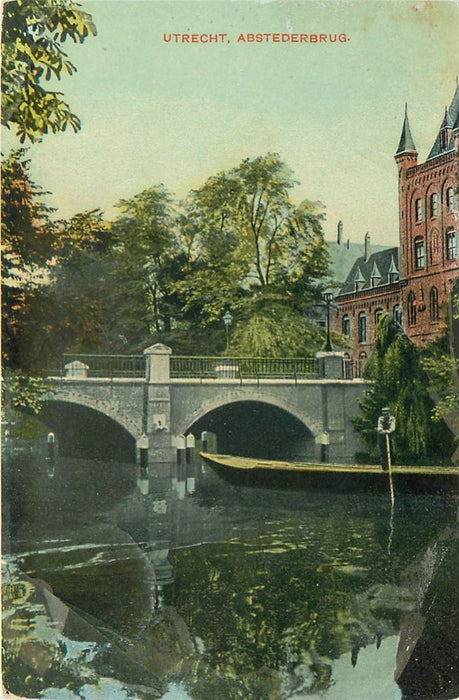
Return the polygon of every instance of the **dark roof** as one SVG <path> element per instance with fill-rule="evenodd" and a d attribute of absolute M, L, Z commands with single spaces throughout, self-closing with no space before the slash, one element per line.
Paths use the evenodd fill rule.
<path fill-rule="evenodd" d="M 447 109 L 435 142 L 428 156 L 427 160 L 454 149 L 454 137 L 452 136 L 446 147 L 442 148 L 441 143 L 441 132 L 443 128 L 455 129 L 459 127 L 459 85 L 457 85 L 453 99 L 449 109 Z"/>
<path fill-rule="evenodd" d="M 377 289 L 385 285 L 390 284 L 390 279 L 389 272 L 398 273 L 399 269 L 399 251 L 398 247 L 394 247 L 378 251 L 370 255 L 367 261 L 363 256 L 358 258 L 354 263 L 347 277 L 345 282 L 341 288 L 338 296 L 355 292 L 355 281 L 363 282 L 360 290 Z M 373 287 L 370 281 L 375 269 L 378 273 L 375 277 L 376 284 Z"/>
<path fill-rule="evenodd" d="M 405 105 L 405 116 L 400 141 L 396 153 L 396 155 L 406 152 L 417 152 L 411 132 L 408 117 L 407 109 L 407 105 Z"/>

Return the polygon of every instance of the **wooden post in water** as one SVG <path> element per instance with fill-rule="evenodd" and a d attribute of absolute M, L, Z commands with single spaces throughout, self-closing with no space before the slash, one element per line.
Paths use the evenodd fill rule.
<path fill-rule="evenodd" d="M 388 465 L 389 479 L 390 490 L 391 498 L 391 503 L 394 507 L 394 491 L 393 487 L 392 468 L 391 456 L 390 441 L 389 435 L 390 434 L 386 433 L 386 445 Z"/>

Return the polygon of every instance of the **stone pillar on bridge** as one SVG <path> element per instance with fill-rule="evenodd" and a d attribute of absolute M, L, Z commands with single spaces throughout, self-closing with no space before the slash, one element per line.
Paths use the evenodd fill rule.
<path fill-rule="evenodd" d="M 146 377 L 144 409 L 144 430 L 149 439 L 149 463 L 169 462 L 175 459 L 175 449 L 172 445 L 170 428 L 171 414 L 170 379 L 170 358 L 172 351 L 170 347 L 157 343 L 144 350 L 146 362 Z"/>
<path fill-rule="evenodd" d="M 315 354 L 318 362 L 319 376 L 322 379 L 341 379 L 345 378 L 344 369 L 345 352 L 326 351 L 320 351 Z"/>

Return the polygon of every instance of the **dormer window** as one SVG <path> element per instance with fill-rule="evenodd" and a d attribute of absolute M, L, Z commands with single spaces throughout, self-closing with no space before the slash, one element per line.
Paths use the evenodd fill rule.
<path fill-rule="evenodd" d="M 388 282 L 391 283 L 398 281 L 399 277 L 399 272 L 394 260 L 394 258 L 392 255 L 390 266 L 388 272 Z"/>
<path fill-rule="evenodd" d="M 415 270 L 425 269 L 425 244 L 423 238 L 417 237 L 414 242 L 415 266 Z"/>
<path fill-rule="evenodd" d="M 433 217 L 438 215 L 439 213 L 439 197 L 438 193 L 432 193 L 430 196 L 430 216 Z"/>
<path fill-rule="evenodd" d="M 372 287 L 376 287 L 380 282 L 382 278 L 382 277 L 377 266 L 375 261 L 370 277 L 370 286 Z"/>
<path fill-rule="evenodd" d="M 362 290 L 365 285 L 365 279 L 362 274 L 362 273 L 359 267 L 354 278 L 354 290 L 357 291 Z"/>

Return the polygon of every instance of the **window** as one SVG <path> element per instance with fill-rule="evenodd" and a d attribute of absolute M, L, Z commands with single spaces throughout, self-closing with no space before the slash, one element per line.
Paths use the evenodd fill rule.
<path fill-rule="evenodd" d="M 377 325 L 377 324 L 384 313 L 384 310 L 382 309 L 377 309 L 375 312 L 375 325 Z"/>
<path fill-rule="evenodd" d="M 368 359 L 367 354 L 367 353 L 363 351 L 359 355 L 359 359 L 357 371 L 357 376 L 361 378 L 367 359 Z"/>
<path fill-rule="evenodd" d="M 455 193 L 453 187 L 449 187 L 447 190 L 446 195 L 446 201 L 447 207 L 449 211 L 454 211 L 455 209 Z"/>
<path fill-rule="evenodd" d="M 361 312 L 358 318 L 358 342 L 363 343 L 367 342 L 367 321 L 365 313 Z"/>
<path fill-rule="evenodd" d="M 414 242 L 415 262 L 415 269 L 423 269 L 425 266 L 425 247 L 423 238 L 416 238 Z"/>
<path fill-rule="evenodd" d="M 423 203 L 421 198 L 417 198 L 415 202 L 415 218 L 416 222 L 421 222 L 423 219 Z"/>
<path fill-rule="evenodd" d="M 431 241 L 430 245 L 431 257 L 435 257 L 438 252 L 439 246 L 438 232 L 435 230 L 431 232 Z"/>
<path fill-rule="evenodd" d="M 439 197 L 437 193 L 434 193 L 430 195 L 430 216 L 433 217 L 438 215 L 439 213 Z"/>
<path fill-rule="evenodd" d="M 436 287 L 432 287 L 430 293 L 430 320 L 433 322 L 437 322 L 439 318 L 438 291 Z"/>
<path fill-rule="evenodd" d="M 457 256 L 457 245 L 456 232 L 453 230 L 448 230 L 446 233 L 446 251 L 448 260 L 455 260 Z"/>
<path fill-rule="evenodd" d="M 349 316 L 344 316 L 342 322 L 342 334 L 348 337 L 350 336 L 350 320 Z"/>
<path fill-rule="evenodd" d="M 407 302 L 408 310 L 408 324 L 413 327 L 416 323 L 416 309 L 415 296 L 413 292 L 410 292 L 408 296 Z"/>
<path fill-rule="evenodd" d="M 403 317 L 402 308 L 400 305 L 396 305 L 393 310 L 393 318 L 396 323 L 401 326 L 402 326 Z"/>

